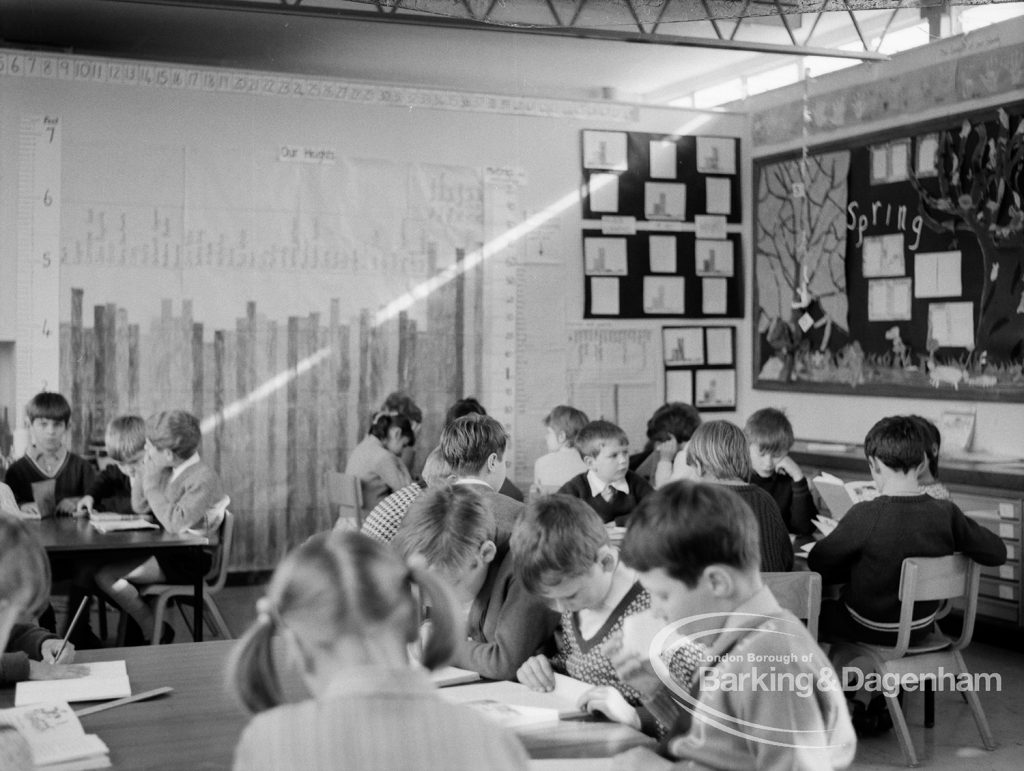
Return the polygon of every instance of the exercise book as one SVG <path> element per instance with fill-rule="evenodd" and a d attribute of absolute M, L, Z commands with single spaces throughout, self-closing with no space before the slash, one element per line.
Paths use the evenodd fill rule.
<path fill-rule="evenodd" d="M 131 688 L 124 659 L 119 661 L 99 662 L 72 665 L 87 669 L 87 674 L 81 677 L 50 680 L 26 681 L 17 683 L 15 694 L 15 706 L 22 706 L 40 703 L 93 701 L 126 697 L 131 695 Z"/>

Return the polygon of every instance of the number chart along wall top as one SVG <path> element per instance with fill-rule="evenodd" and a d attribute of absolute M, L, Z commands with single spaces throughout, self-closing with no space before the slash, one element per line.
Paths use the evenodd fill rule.
<path fill-rule="evenodd" d="M 739 182 L 739 140 L 731 137 L 665 135 L 651 133 L 584 130 L 582 134 L 584 291 L 586 318 L 737 318 L 743 315 L 741 219 L 741 194 Z"/>
<path fill-rule="evenodd" d="M 1020 104 L 909 128 L 809 155 L 803 163 L 799 157 L 774 158 L 756 163 L 754 365 L 756 388 L 981 400 L 1024 401 L 1024 218 L 1021 201 L 1024 194 L 1024 107 Z"/>

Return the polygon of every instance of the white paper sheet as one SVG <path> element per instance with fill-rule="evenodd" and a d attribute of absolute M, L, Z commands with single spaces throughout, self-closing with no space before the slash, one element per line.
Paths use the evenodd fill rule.
<path fill-rule="evenodd" d="M 684 277 L 669 277 L 645 276 L 643 286 L 644 297 L 643 302 L 644 313 L 653 314 L 683 314 L 685 310 L 685 301 L 684 297 L 685 281 Z"/>
<path fill-rule="evenodd" d="M 649 142 L 650 152 L 650 178 L 677 179 L 677 151 L 676 142 L 669 140 L 653 140 Z"/>
<path fill-rule="evenodd" d="M 734 253 L 733 242 L 729 240 L 715 240 L 698 238 L 695 243 L 695 268 L 697 276 L 717 276 L 732 277 L 734 273 Z"/>
<path fill-rule="evenodd" d="M 585 271 L 586 275 L 626 275 L 628 271 L 627 266 L 627 246 L 625 238 L 603 237 L 586 237 L 584 241 Z"/>
<path fill-rule="evenodd" d="M 617 212 L 619 207 L 618 175 L 598 173 L 590 175 L 589 184 L 589 192 L 590 208 L 592 212 Z"/>
<path fill-rule="evenodd" d="M 702 305 L 703 313 L 708 315 L 723 314 L 727 313 L 727 294 L 728 280 L 724 278 L 702 278 Z"/>
<path fill-rule="evenodd" d="M 733 365 L 734 361 L 732 327 L 705 327 L 707 342 L 707 364 L 712 365 Z"/>
<path fill-rule="evenodd" d="M 904 241 L 901 233 L 865 237 L 862 249 L 862 275 L 867 278 L 905 276 Z"/>
<path fill-rule="evenodd" d="M 698 409 L 704 407 L 730 407 L 736 405 L 735 378 L 735 370 L 696 370 L 696 400 L 694 404 Z"/>
<path fill-rule="evenodd" d="M 651 273 L 666 273 L 675 274 L 677 270 L 676 237 L 672 235 L 649 235 L 649 257 Z"/>
<path fill-rule="evenodd" d="M 938 149 L 938 134 L 930 134 L 918 138 L 916 143 L 917 147 L 915 169 L 917 176 L 936 176 L 935 163 L 935 159 Z"/>
<path fill-rule="evenodd" d="M 131 695 L 131 688 L 124 659 L 119 661 L 97 662 L 75 665 L 87 668 L 88 675 L 78 678 L 51 680 L 25 681 L 17 684 L 15 694 L 15 706 L 21 706 L 43 702 L 74 702 L 121 698 Z"/>
<path fill-rule="evenodd" d="M 693 404 L 693 387 L 692 370 L 687 370 L 666 370 L 666 385 L 665 402 L 679 401 L 689 404 Z"/>
<path fill-rule="evenodd" d="M 889 148 L 889 175 L 888 180 L 891 182 L 903 181 L 909 179 L 909 155 L 910 147 L 909 140 L 903 140 L 890 143 Z"/>
<path fill-rule="evenodd" d="M 623 132 L 593 131 L 583 131 L 583 168 L 602 169 L 621 171 L 627 170 L 627 135 Z"/>
<path fill-rule="evenodd" d="M 706 191 L 706 212 L 710 214 L 723 214 L 727 215 L 731 213 L 731 179 L 722 177 L 709 177 L 705 179 Z"/>
<path fill-rule="evenodd" d="M 697 168 L 699 173 L 736 174 L 736 167 L 735 140 L 730 138 L 716 137 L 702 137 L 698 136 L 696 140 Z"/>
<path fill-rule="evenodd" d="M 703 328 L 696 327 L 669 327 L 663 329 L 664 361 L 667 366 L 692 366 L 705 364 L 704 341 Z"/>
<path fill-rule="evenodd" d="M 960 251 L 916 253 L 914 264 L 914 297 L 922 298 L 945 297 L 961 298 L 962 294 L 961 268 L 962 256 Z"/>
<path fill-rule="evenodd" d="M 649 219 L 661 219 L 686 220 L 686 185 L 681 183 L 645 182 L 645 217 Z"/>
<path fill-rule="evenodd" d="M 902 321 L 911 319 L 911 279 L 906 278 L 898 279 L 873 279 L 868 282 L 868 321 Z"/>
<path fill-rule="evenodd" d="M 929 305 L 928 314 L 928 337 L 935 340 L 940 347 L 971 347 L 974 343 L 974 302 L 952 302 L 950 303 L 933 303 Z"/>
<path fill-rule="evenodd" d="M 717 215 L 695 215 L 694 220 L 695 224 L 696 238 L 701 239 L 715 239 L 720 240 L 726 238 L 726 228 L 727 222 L 725 217 Z"/>
<path fill-rule="evenodd" d="M 619 312 L 619 278 L 590 278 L 591 294 L 591 315 L 610 315 L 617 316 Z"/>

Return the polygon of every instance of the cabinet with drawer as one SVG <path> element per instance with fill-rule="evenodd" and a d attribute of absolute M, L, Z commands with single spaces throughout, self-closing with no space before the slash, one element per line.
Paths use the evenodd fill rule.
<path fill-rule="evenodd" d="M 1007 547 L 1007 561 L 1003 566 L 982 568 L 978 608 L 979 618 L 1011 623 L 1024 628 L 1024 609 L 1022 603 L 1024 580 L 1021 567 L 1022 539 L 1022 503 L 1024 499 L 1024 469 L 1008 464 L 981 464 L 941 459 L 939 479 L 949 490 L 953 501 L 970 517 L 999 536 Z M 817 444 L 798 441 L 790 453 L 810 479 L 822 470 L 848 481 L 870 478 L 862 447 L 840 446 L 830 450 L 825 442 Z"/>

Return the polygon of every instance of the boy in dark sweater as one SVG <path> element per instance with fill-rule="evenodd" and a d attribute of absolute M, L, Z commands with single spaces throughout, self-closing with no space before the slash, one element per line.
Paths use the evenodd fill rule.
<path fill-rule="evenodd" d="M 629 457 L 627 436 L 621 428 L 609 421 L 597 420 L 587 424 L 577 435 L 576 445 L 588 468 L 587 472 L 577 475 L 560 488 L 557 492 L 582 499 L 607 523 L 612 522 L 622 525 L 645 497 L 654 490 L 642 477 L 628 470 Z"/>
<path fill-rule="evenodd" d="M 141 469 L 145 454 L 146 427 L 144 418 L 134 415 L 124 415 L 115 418 L 108 423 L 105 436 L 105 445 L 108 457 L 113 461 L 101 471 L 83 497 L 78 501 L 76 516 L 87 516 L 95 510 L 125 514 L 144 514 L 150 511 L 142 488 Z"/>
<path fill-rule="evenodd" d="M 820 617 L 821 639 L 848 640 L 894 646 L 901 605 L 898 595 L 903 559 L 910 557 L 938 557 L 960 552 L 984 566 L 998 566 L 1006 561 L 1006 546 L 998 536 L 969 518 L 950 500 L 937 500 L 920 491 L 918 474 L 926 459 L 927 440 L 915 419 L 906 416 L 883 418 L 868 431 L 863 448 L 880 497 L 855 504 L 827 537 L 818 542 L 808 559 L 809 568 L 820 573 L 825 583 L 844 584 L 840 600 L 823 602 Z M 938 602 L 917 602 L 910 643 L 917 644 L 931 631 Z"/>
<path fill-rule="evenodd" d="M 406 559 L 423 559 L 430 571 L 442 578 L 452 589 L 461 618 L 467 621 L 450 663 L 476 672 L 485 678 L 514 680 L 519 667 L 551 638 L 560 618 L 539 599 L 531 595 L 514 575 L 507 534 L 498 536 L 494 513 L 483 497 L 470 486 L 456 485 L 428 489 L 414 500 L 392 543 Z"/>
<path fill-rule="evenodd" d="M 744 427 L 744 432 L 749 443 L 751 470 L 748 481 L 771 495 L 778 507 L 789 532 L 798 535 L 809 535 L 813 530 L 812 520 L 819 515 L 810 492 L 808 483 L 801 468 L 788 454 L 794 443 L 793 428 L 783 411 L 773 408 L 763 408 L 753 413 L 748 419 Z"/>

